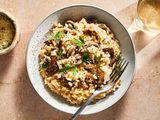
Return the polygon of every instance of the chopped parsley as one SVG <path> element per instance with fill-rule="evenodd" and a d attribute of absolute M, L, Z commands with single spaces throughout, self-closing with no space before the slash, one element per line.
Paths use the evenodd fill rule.
<path fill-rule="evenodd" d="M 90 62 L 91 60 L 91 59 L 88 53 L 84 53 L 82 57 L 82 60 L 85 62 Z"/>
<path fill-rule="evenodd" d="M 70 64 L 65 64 L 61 70 L 60 68 L 60 72 L 67 72 L 72 69 L 73 71 L 73 75 L 76 75 L 78 73 L 78 69 L 77 66 L 73 66 Z"/>
<path fill-rule="evenodd" d="M 61 70 L 60 68 L 60 72 L 67 72 L 71 69 L 73 68 L 71 64 L 65 64 Z"/>
<path fill-rule="evenodd" d="M 64 33 L 65 32 L 62 31 L 58 32 L 51 37 L 51 39 L 56 40 L 60 40 L 61 38 L 64 34 Z"/>
<path fill-rule="evenodd" d="M 73 25 L 74 30 L 75 29 L 77 29 L 79 28 L 75 25 Z"/>
<path fill-rule="evenodd" d="M 49 64 L 47 63 L 43 63 L 42 66 L 42 68 L 48 68 L 49 66 Z"/>
<path fill-rule="evenodd" d="M 59 49 L 57 53 L 58 57 L 58 59 L 61 59 L 63 54 L 63 50 L 61 49 Z"/>
<path fill-rule="evenodd" d="M 65 64 L 65 71 L 67 71 L 71 69 L 73 67 L 69 64 Z"/>
<path fill-rule="evenodd" d="M 85 45 L 84 39 L 81 37 L 78 38 L 80 39 L 73 39 L 72 42 L 76 44 L 76 46 L 80 47 Z"/>
<path fill-rule="evenodd" d="M 85 44 L 84 37 L 82 36 L 80 36 L 79 39 L 81 42 Z"/>
<path fill-rule="evenodd" d="M 78 69 L 75 65 L 75 67 L 73 67 L 73 75 L 76 75 L 78 73 Z"/>
<path fill-rule="evenodd" d="M 102 56 L 99 56 L 98 59 L 98 67 L 101 63 L 101 60 Z"/>

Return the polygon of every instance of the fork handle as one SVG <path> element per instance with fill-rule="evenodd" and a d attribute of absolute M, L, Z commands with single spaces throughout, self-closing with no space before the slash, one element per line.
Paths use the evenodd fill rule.
<path fill-rule="evenodd" d="M 82 104 L 80 108 L 76 111 L 76 113 L 72 115 L 72 117 L 68 120 L 75 120 L 76 117 L 83 111 L 86 106 L 92 102 L 92 99 L 96 96 L 94 94 L 88 98 L 86 102 Z"/>

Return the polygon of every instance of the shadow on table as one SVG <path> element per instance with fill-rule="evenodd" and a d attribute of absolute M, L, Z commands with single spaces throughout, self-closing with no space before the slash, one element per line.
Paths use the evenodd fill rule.
<path fill-rule="evenodd" d="M 152 42 L 154 38 L 158 36 L 159 35 L 155 36 L 152 36 L 142 31 L 138 31 L 136 32 L 131 35 L 135 45 L 136 51 L 136 53 L 140 52 L 141 50 Z"/>
<path fill-rule="evenodd" d="M 125 104 L 126 94 L 123 98 L 114 105 L 107 109 L 101 112 L 94 114 L 91 115 L 79 116 L 80 117 L 76 120 L 115 120 L 119 118 L 123 112 L 124 104 Z"/>
<path fill-rule="evenodd" d="M 2 55 L 0 55 L 0 84 L 8 84 L 8 82 L 6 81 L 4 81 L 4 77 L 5 77 L 9 70 L 9 68 L 11 64 L 13 58 L 14 52 L 14 50 L 12 50 L 12 51 L 6 54 Z"/>

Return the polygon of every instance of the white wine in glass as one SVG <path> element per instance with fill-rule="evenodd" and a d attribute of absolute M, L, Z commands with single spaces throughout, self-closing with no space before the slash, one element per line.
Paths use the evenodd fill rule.
<path fill-rule="evenodd" d="M 137 10 L 138 18 L 134 20 L 134 21 L 131 26 L 130 26 L 128 30 L 130 34 L 133 33 L 137 32 L 138 31 L 143 31 L 148 33 L 146 34 L 152 34 L 152 36 L 155 36 L 159 34 L 160 32 L 160 0 L 140 0 L 138 1 Z"/>
<path fill-rule="evenodd" d="M 160 29 L 160 0 L 139 0 L 137 8 L 137 11 L 139 19 L 143 22 L 145 28 L 148 29 Z"/>

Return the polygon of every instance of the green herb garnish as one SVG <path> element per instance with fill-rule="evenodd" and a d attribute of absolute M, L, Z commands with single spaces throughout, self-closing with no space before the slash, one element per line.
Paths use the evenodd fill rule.
<path fill-rule="evenodd" d="M 48 68 L 49 66 L 49 64 L 47 63 L 43 63 L 42 66 L 42 68 Z"/>
<path fill-rule="evenodd" d="M 82 41 L 79 39 L 73 39 L 72 42 L 73 42 L 77 45 L 76 46 L 80 47 L 85 45 L 84 40 Z"/>
<path fill-rule="evenodd" d="M 77 75 L 75 74 L 79 71 L 78 70 L 77 66 L 73 66 L 70 64 L 65 64 L 64 67 L 59 71 L 62 72 L 67 72 L 72 69 L 73 71 L 73 75 Z"/>
<path fill-rule="evenodd" d="M 90 62 L 91 60 L 91 59 L 88 53 L 84 53 L 82 57 L 82 60 L 85 62 Z"/>
<path fill-rule="evenodd" d="M 63 68 L 59 70 L 61 71 L 59 72 L 65 72 L 69 71 L 72 67 L 70 64 L 65 64 Z"/>
<path fill-rule="evenodd" d="M 79 39 L 81 42 L 85 44 L 84 37 L 82 36 L 80 36 Z"/>
<path fill-rule="evenodd" d="M 75 25 L 73 25 L 74 30 L 75 29 L 77 29 L 79 28 Z"/>
<path fill-rule="evenodd" d="M 63 50 L 61 49 L 59 49 L 57 53 L 58 57 L 58 59 L 61 59 L 63 54 Z"/>
<path fill-rule="evenodd" d="M 59 32 L 58 32 L 54 35 L 51 37 L 51 39 L 56 40 L 60 40 L 61 38 L 64 34 L 64 33 L 65 32 L 61 31 Z"/>
<path fill-rule="evenodd" d="M 73 67 L 69 64 L 65 64 L 65 71 L 67 71 L 71 69 Z"/>
<path fill-rule="evenodd" d="M 98 67 L 101 63 L 101 58 L 103 57 L 99 56 L 98 59 Z"/>
<path fill-rule="evenodd" d="M 76 75 L 78 71 L 78 69 L 75 65 L 75 67 L 73 67 L 73 75 Z"/>

